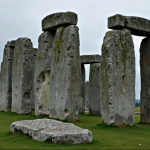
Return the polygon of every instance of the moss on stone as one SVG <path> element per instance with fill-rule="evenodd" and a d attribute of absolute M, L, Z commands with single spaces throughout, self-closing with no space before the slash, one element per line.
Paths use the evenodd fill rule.
<path fill-rule="evenodd" d="M 100 69 L 100 65 L 96 67 L 98 68 L 96 69 Z"/>
<path fill-rule="evenodd" d="M 15 57 L 17 60 L 18 56 L 18 53 L 16 53 Z"/>
<path fill-rule="evenodd" d="M 113 33 L 113 31 L 109 31 L 107 32 L 106 33 L 106 34 Z"/>

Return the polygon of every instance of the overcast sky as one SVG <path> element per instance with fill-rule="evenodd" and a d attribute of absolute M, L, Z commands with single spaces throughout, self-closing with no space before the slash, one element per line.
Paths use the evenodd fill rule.
<path fill-rule="evenodd" d="M 38 48 L 38 36 L 42 33 L 41 24 L 42 19 L 46 16 L 52 13 L 59 12 L 72 11 L 78 14 L 78 23 L 80 35 L 80 55 L 95 54 L 101 54 L 101 47 L 105 34 L 108 30 L 107 25 L 107 18 L 115 14 L 120 14 L 128 16 L 138 16 L 150 19 L 150 0 L 125 0 L 127 1 L 121 0 L 86 0 L 0 0 L 0 61 L 2 60 L 3 54 L 4 45 L 10 40 L 15 40 L 20 37 L 28 37 L 32 40 L 34 47 Z M 140 100 L 140 77 L 139 56 L 139 51 L 140 43 L 143 37 L 139 37 L 133 36 L 134 43 L 135 47 L 136 63 L 136 98 Z M 88 76 L 89 66 L 86 66 L 86 81 L 90 77 Z"/>

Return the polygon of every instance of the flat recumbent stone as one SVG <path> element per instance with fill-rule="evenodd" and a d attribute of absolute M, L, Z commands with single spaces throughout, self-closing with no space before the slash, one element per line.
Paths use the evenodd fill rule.
<path fill-rule="evenodd" d="M 70 12 L 59 12 L 61 13 L 56 13 L 49 15 L 42 20 L 42 30 L 44 31 L 48 31 L 55 30 L 60 27 L 70 25 L 76 25 L 77 23 L 78 18 L 76 13 Z"/>
<path fill-rule="evenodd" d="M 44 141 L 49 140 L 56 144 L 66 143 L 75 144 L 79 144 L 88 143 L 92 142 L 93 137 L 92 136 L 92 132 L 89 131 L 89 130 L 78 127 L 71 123 L 63 123 L 63 122 L 50 119 L 39 119 L 35 120 L 31 120 L 17 121 L 11 124 L 10 128 L 11 132 L 13 132 L 14 133 L 19 131 L 30 136 L 35 140 L 40 141 Z"/>

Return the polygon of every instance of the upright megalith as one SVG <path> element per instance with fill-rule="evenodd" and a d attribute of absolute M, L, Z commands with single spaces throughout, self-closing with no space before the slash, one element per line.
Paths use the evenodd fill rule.
<path fill-rule="evenodd" d="M 12 70 L 12 106 L 11 110 L 12 112 L 16 112 L 19 114 L 31 114 L 31 92 L 33 83 L 33 77 L 34 67 L 33 69 L 34 60 L 33 51 L 34 51 L 31 40 L 28 38 L 19 38 L 18 40 L 17 38 L 16 45 L 14 51 L 13 63 Z"/>
<path fill-rule="evenodd" d="M 47 31 L 43 33 L 39 36 L 39 46 L 37 52 L 37 54 L 35 58 L 34 65 L 34 90 L 35 108 L 35 115 L 40 116 L 45 115 L 49 115 L 49 101 L 50 75 L 51 56 L 52 52 L 52 45 L 54 38 L 54 33 L 49 31 Z"/>
<path fill-rule="evenodd" d="M 80 114 L 84 114 L 85 112 L 85 68 L 84 64 L 81 64 L 81 75 L 80 88 L 80 95 L 79 108 L 79 112 Z"/>
<path fill-rule="evenodd" d="M 3 99 L 3 110 L 7 112 L 7 111 L 11 111 L 12 97 L 12 72 L 13 58 L 15 45 L 16 41 L 9 41 L 5 47 L 4 51 L 3 60 L 1 73 L 1 77 L 3 81 L 2 85 L 1 83 L 2 89 L 1 93 L 3 93 L 2 97 Z"/>
<path fill-rule="evenodd" d="M 88 110 L 89 110 L 89 81 L 86 81 L 85 84 L 85 109 Z"/>
<path fill-rule="evenodd" d="M 126 29 L 122 29 L 124 30 L 119 30 L 111 31 L 107 32 L 104 38 L 102 48 L 101 64 L 100 71 L 100 84 L 101 88 L 100 95 L 100 103 L 102 119 L 103 119 L 104 123 L 108 124 L 123 125 L 133 125 L 134 123 L 135 99 L 135 62 L 134 47 L 133 42 L 130 31 Z"/>
<path fill-rule="evenodd" d="M 78 120 L 79 110 L 80 88 L 80 78 L 81 66 L 79 48 L 79 31 L 78 27 L 74 25 L 72 25 L 65 27 L 61 27 L 57 29 L 52 49 L 51 67 L 50 82 L 50 92 L 49 113 L 49 117 L 51 118 L 55 118 L 73 120 Z"/>
<path fill-rule="evenodd" d="M 90 64 L 90 70 L 89 85 L 89 114 L 95 115 L 99 115 L 101 114 L 100 109 L 100 63 L 92 63 L 94 64 Z"/>
<path fill-rule="evenodd" d="M 141 74 L 141 110 L 140 108 L 141 114 L 140 112 L 141 118 L 141 122 L 144 123 L 150 123 L 150 58 L 149 60 L 150 52 L 150 39 L 149 37 L 144 39 L 143 39 L 141 44 L 140 51 L 140 58 Z"/>
<path fill-rule="evenodd" d="M 117 14 L 108 18 L 108 28 L 110 29 L 114 29 L 119 30 L 125 28 L 130 30 L 131 32 L 131 34 L 139 36 L 150 36 L 150 20 L 144 18 L 132 16 L 123 16 L 119 14 Z"/>
<path fill-rule="evenodd" d="M 78 20 L 77 14 L 73 12 L 71 12 L 67 11 L 69 12 L 61 12 L 52 14 L 45 17 L 42 21 L 42 30 L 45 31 L 52 31 L 52 30 L 56 31 L 57 28 L 64 26 L 72 25 L 76 25 Z"/>

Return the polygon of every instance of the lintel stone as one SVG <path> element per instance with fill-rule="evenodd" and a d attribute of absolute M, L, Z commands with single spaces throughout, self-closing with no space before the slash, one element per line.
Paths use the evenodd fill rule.
<path fill-rule="evenodd" d="M 100 63 L 101 56 L 99 55 L 82 55 L 81 57 L 80 55 L 81 63 L 82 64 L 87 64 L 96 63 Z"/>
<path fill-rule="evenodd" d="M 64 26 L 72 25 L 76 25 L 77 23 L 78 18 L 76 13 L 72 12 L 68 12 L 70 11 L 66 12 L 61 12 L 52 14 L 45 17 L 42 21 L 42 30 L 45 31 L 52 31 L 52 30 L 56 31 L 57 28 Z"/>

